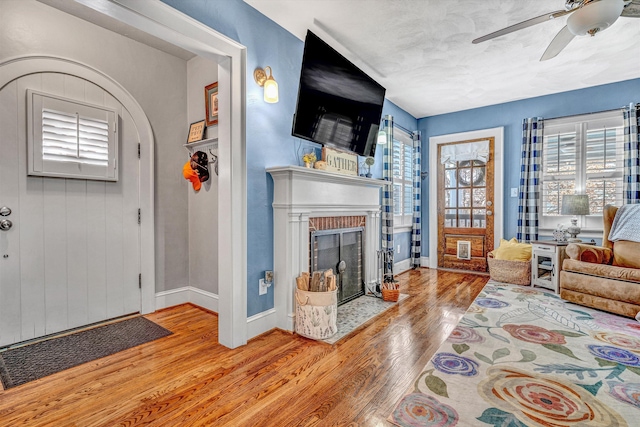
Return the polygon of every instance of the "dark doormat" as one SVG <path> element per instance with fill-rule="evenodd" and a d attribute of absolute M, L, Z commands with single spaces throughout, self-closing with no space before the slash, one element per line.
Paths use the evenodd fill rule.
<path fill-rule="evenodd" d="M 5 390 L 64 370 L 94 360 L 170 335 L 172 332 L 143 317 L 129 319 L 60 337 L 24 346 L 6 350 L 0 354 L 0 378 Z"/>

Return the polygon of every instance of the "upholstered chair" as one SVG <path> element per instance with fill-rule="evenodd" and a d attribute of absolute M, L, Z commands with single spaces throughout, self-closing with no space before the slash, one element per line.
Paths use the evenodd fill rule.
<path fill-rule="evenodd" d="M 604 227 L 603 234 L 603 245 L 600 247 L 576 243 L 569 244 L 566 250 L 567 257 L 563 263 L 563 268 L 560 275 L 560 297 L 571 302 L 618 314 L 629 317 L 635 317 L 640 311 L 640 243 L 632 241 L 622 240 L 614 242 L 609 240 L 612 223 L 618 210 L 617 207 L 606 205 L 603 214 Z"/>

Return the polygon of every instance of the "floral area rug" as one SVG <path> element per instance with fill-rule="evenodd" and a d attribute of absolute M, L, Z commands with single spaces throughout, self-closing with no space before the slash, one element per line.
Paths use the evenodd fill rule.
<path fill-rule="evenodd" d="M 414 390 L 403 397 L 388 419 L 397 426 L 466 426 L 521 427 L 528 426 L 563 427 L 568 426 L 595 427 L 640 426 L 640 322 L 565 302 L 555 294 L 517 285 L 504 284 L 490 281 L 476 299 L 449 337 L 438 350 L 415 381 Z"/>

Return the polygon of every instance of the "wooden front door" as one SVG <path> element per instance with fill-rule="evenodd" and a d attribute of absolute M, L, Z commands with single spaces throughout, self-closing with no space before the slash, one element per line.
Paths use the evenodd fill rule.
<path fill-rule="evenodd" d="M 438 217 L 438 267 L 483 272 L 487 271 L 486 254 L 493 249 L 494 241 L 493 201 L 494 189 L 494 137 L 485 139 L 454 142 L 449 144 L 441 144 L 438 148 L 438 173 L 437 177 L 438 199 L 437 207 Z M 442 164 L 442 148 L 447 145 L 468 144 L 482 141 L 489 141 L 489 158 L 486 163 L 480 160 L 449 160 Z"/>

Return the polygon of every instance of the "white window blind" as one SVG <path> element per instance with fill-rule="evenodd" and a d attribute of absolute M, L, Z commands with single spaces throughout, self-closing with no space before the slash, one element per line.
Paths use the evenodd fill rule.
<path fill-rule="evenodd" d="M 44 160 L 82 163 L 107 167 L 109 156 L 108 121 L 82 117 L 77 114 L 71 114 L 43 109 L 42 114 L 42 156 Z"/>
<path fill-rule="evenodd" d="M 118 144 L 117 111 L 103 107 L 87 104 L 83 102 L 28 90 L 28 123 L 29 175 L 114 181 L 118 180 L 118 167 L 117 162 Z"/>
<path fill-rule="evenodd" d="M 393 193 L 394 201 L 394 213 L 395 217 L 394 224 L 397 226 L 407 226 L 411 224 L 413 209 L 412 203 L 413 193 L 413 142 L 412 135 L 397 127 L 394 127 L 393 134 L 393 181 L 394 189 Z"/>
<path fill-rule="evenodd" d="M 623 155 L 623 120 L 621 111 L 613 111 L 546 121 L 544 125 L 541 205 L 542 212 L 541 221 L 541 228 L 554 228 L 559 224 L 569 224 L 569 217 L 561 215 L 562 196 L 574 194 L 585 194 L 589 196 L 590 215 L 581 219 L 580 227 L 602 230 L 602 211 L 605 204 L 622 205 Z"/>

